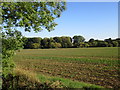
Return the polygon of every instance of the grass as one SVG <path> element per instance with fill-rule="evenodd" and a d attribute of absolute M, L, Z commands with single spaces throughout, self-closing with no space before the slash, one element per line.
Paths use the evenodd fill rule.
<path fill-rule="evenodd" d="M 51 85 L 55 84 L 53 85 L 57 84 L 58 81 L 59 83 L 57 86 L 61 83 L 62 83 L 61 87 L 64 86 L 62 87 L 71 88 L 86 88 L 84 87 L 88 88 L 86 87 L 97 88 L 102 88 L 104 87 L 95 85 L 82 82 L 74 81 L 67 79 L 57 77 L 53 77 L 41 75 L 40 74 L 36 77 L 38 77 L 40 81 L 44 83 L 47 82 L 55 82 Z M 59 87 L 60 87 L 60 86 L 59 85 Z"/>
<path fill-rule="evenodd" d="M 58 77 L 55 77 L 51 76 L 53 77 L 43 75 L 41 74 L 36 74 L 35 72 L 31 72 L 28 70 L 21 69 L 21 67 L 17 66 L 14 70 L 14 74 L 15 76 L 13 77 L 18 77 L 20 78 L 16 78 L 14 79 L 15 82 L 13 83 L 16 84 L 16 82 L 18 82 L 17 86 L 13 88 L 16 89 L 25 89 L 24 87 L 28 88 L 26 89 L 31 89 L 32 86 L 32 89 L 36 89 L 40 88 L 40 87 L 44 89 L 49 88 L 84 88 L 82 89 L 89 88 L 97 88 L 95 89 L 100 88 L 104 88 L 101 86 L 95 85 L 87 83 L 82 82 L 74 81 L 71 80 Z M 39 85 L 39 87 L 37 86 L 35 85 Z M 17 81 L 15 81 L 15 80 L 17 79 Z"/>
<path fill-rule="evenodd" d="M 80 82 L 88 83 L 102 86 L 108 88 L 116 88 L 120 87 L 120 83 L 118 79 L 119 78 L 118 69 L 119 62 L 118 64 L 118 48 L 114 47 L 104 47 L 102 48 L 66 48 L 58 49 L 31 49 L 21 50 L 20 52 L 16 52 L 16 56 L 14 58 L 16 65 L 21 67 L 21 69 L 27 70 L 31 72 L 37 73 L 38 78 L 43 82 L 47 80 L 50 82 L 51 81 L 55 79 L 55 83 L 53 84 L 59 83 L 56 81 L 59 81 L 66 86 L 75 88 L 84 86 L 84 83 L 83 86 Z M 72 83 L 73 80 L 75 84 Z M 52 78 L 53 76 L 54 78 L 54 79 Z M 49 75 L 49 79 L 48 77 Z"/>
<path fill-rule="evenodd" d="M 70 58 L 70 57 L 53 57 L 53 56 L 50 57 L 50 56 L 48 56 L 46 57 L 46 56 L 37 56 L 36 58 L 35 56 L 28 56 L 28 57 L 25 57 L 26 59 L 33 60 L 33 59 L 38 59 L 39 60 L 40 59 L 48 60 L 49 59 L 49 60 L 56 60 L 60 62 L 72 62 L 72 61 L 75 61 L 79 63 L 80 62 L 80 63 L 97 63 L 97 64 L 108 64 L 112 66 L 112 65 L 116 65 L 117 66 L 118 65 L 118 60 L 112 60 L 112 59 L 108 59 L 108 58 L 97 58 L 97 60 L 92 58 L 85 57 L 83 58 L 81 57 L 81 58 L 76 58 L 76 57 L 75 58 Z M 24 57 L 23 58 L 24 58 Z"/>
<path fill-rule="evenodd" d="M 59 56 L 69 56 L 78 57 L 82 56 L 93 57 L 100 57 L 113 58 L 111 57 L 117 58 L 118 56 L 118 48 L 114 47 L 103 47 L 99 48 L 64 48 L 58 49 L 60 48 L 56 49 L 39 49 L 35 50 L 37 49 L 34 49 L 30 50 L 32 49 L 23 50 L 22 52 L 23 54 L 32 55 L 30 54 L 35 55 L 41 55 L 54 56 L 52 55 Z"/>

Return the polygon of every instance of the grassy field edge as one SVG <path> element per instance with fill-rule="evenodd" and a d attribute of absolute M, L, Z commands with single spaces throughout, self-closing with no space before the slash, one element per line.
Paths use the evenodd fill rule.
<path fill-rule="evenodd" d="M 24 70 L 19 67 L 16 67 L 14 70 L 14 72 L 15 76 L 19 76 L 19 85 L 20 87 L 24 87 L 26 86 L 27 88 L 34 87 L 30 84 L 31 82 L 34 86 L 35 89 L 35 87 L 42 88 L 85 88 L 83 89 L 92 88 L 97 88 L 95 89 L 100 88 L 104 88 L 104 87 L 92 84 L 82 82 L 70 80 L 71 79 L 67 79 L 53 76 L 49 76 L 41 74 L 40 74 L 33 72 L 32 72 L 28 70 Z M 35 86 L 38 85 L 40 86 Z"/>
<path fill-rule="evenodd" d="M 92 84 L 82 82 L 76 81 L 75 81 L 68 79 L 57 77 L 53 76 L 55 77 L 51 76 L 48 76 L 40 74 L 37 74 L 38 79 L 39 77 L 40 82 L 44 83 L 48 83 L 46 82 L 51 83 L 53 83 L 50 85 L 56 87 L 60 87 L 73 88 L 104 88 L 104 87 Z"/>

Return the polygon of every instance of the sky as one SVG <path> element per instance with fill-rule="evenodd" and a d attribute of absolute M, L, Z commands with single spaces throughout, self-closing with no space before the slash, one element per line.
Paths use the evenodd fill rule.
<path fill-rule="evenodd" d="M 73 37 L 75 35 L 79 35 L 83 36 L 86 40 L 87 41 L 92 38 L 96 39 L 103 40 L 107 38 L 111 38 L 114 39 L 118 37 L 118 3 L 116 2 L 67 2 L 67 10 L 62 13 L 61 17 L 55 20 L 58 24 L 55 28 L 55 29 L 56 30 L 49 32 L 46 30 L 44 30 L 38 33 L 33 32 L 24 32 L 22 29 L 22 32 L 23 36 L 30 37 L 43 37 L 41 38 L 47 37 L 64 36 L 68 36 Z"/>

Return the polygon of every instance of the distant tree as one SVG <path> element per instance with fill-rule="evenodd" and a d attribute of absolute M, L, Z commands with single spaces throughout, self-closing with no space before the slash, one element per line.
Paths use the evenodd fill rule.
<path fill-rule="evenodd" d="M 97 42 L 97 41 L 92 38 L 91 40 L 90 38 L 89 42 L 88 40 L 90 47 L 96 47 L 98 43 Z"/>
<path fill-rule="evenodd" d="M 97 46 L 97 42 L 95 40 L 93 43 L 92 41 L 92 46 L 95 47 Z"/>
<path fill-rule="evenodd" d="M 92 37 L 88 42 L 94 42 L 95 41 Z"/>
<path fill-rule="evenodd" d="M 48 43 L 48 48 L 54 48 L 56 46 L 54 44 L 55 42 L 53 38 L 49 38 Z"/>
<path fill-rule="evenodd" d="M 50 42 L 49 44 L 49 48 L 56 48 L 56 46 L 54 42 Z"/>
<path fill-rule="evenodd" d="M 34 37 L 32 38 L 26 38 L 24 46 L 24 48 L 27 48 L 32 49 L 33 48 L 33 44 L 36 43 L 40 44 L 39 45 L 39 49 L 41 45 L 41 42 L 42 38 L 38 37 Z"/>
<path fill-rule="evenodd" d="M 85 42 L 84 45 L 84 47 L 89 47 L 90 46 L 88 42 Z"/>
<path fill-rule="evenodd" d="M 50 44 L 50 48 L 60 48 L 61 46 L 61 44 L 56 42 L 51 42 Z"/>
<path fill-rule="evenodd" d="M 72 38 L 70 37 L 66 37 L 67 41 L 66 41 L 68 49 L 69 48 L 73 47 L 72 46 Z"/>
<path fill-rule="evenodd" d="M 49 41 L 50 41 L 49 38 L 43 38 L 41 41 L 42 48 L 50 48 L 49 45 L 50 44 Z"/>
<path fill-rule="evenodd" d="M 113 44 L 109 43 L 108 42 L 108 47 L 113 47 Z"/>
<path fill-rule="evenodd" d="M 118 45 L 120 48 L 120 38 L 116 38 L 117 43 L 118 41 Z"/>
<path fill-rule="evenodd" d="M 110 43 L 108 44 L 112 43 L 112 39 L 110 37 L 109 39 L 105 39 L 104 41 Z"/>
<path fill-rule="evenodd" d="M 62 47 L 61 43 L 55 43 L 55 48 L 61 48 Z"/>
<path fill-rule="evenodd" d="M 64 36 L 62 37 L 61 38 L 62 41 L 61 44 L 63 48 L 68 48 L 72 47 L 71 37 L 67 37 Z"/>
<path fill-rule="evenodd" d="M 33 44 L 33 42 L 31 38 L 26 38 L 26 40 L 24 46 L 25 49 L 30 49 L 32 44 Z"/>
<path fill-rule="evenodd" d="M 84 46 L 85 48 L 85 43 L 83 42 L 81 42 L 79 47 L 83 48 Z"/>
<path fill-rule="evenodd" d="M 38 43 L 32 43 L 32 44 L 30 48 L 32 49 L 36 49 L 40 48 L 40 44 Z"/>
<path fill-rule="evenodd" d="M 62 43 L 62 41 L 61 37 L 53 37 L 54 41 L 58 43 Z"/>
<path fill-rule="evenodd" d="M 116 41 L 112 41 L 113 47 L 118 47 L 119 45 L 120 44 Z"/>
<path fill-rule="evenodd" d="M 103 40 L 98 40 L 97 43 L 97 47 L 108 47 L 108 42 L 102 41 Z"/>
<path fill-rule="evenodd" d="M 80 46 L 80 42 L 84 42 L 85 40 L 86 39 L 82 36 L 74 36 L 73 39 L 73 43 L 74 47 L 79 47 Z"/>
<path fill-rule="evenodd" d="M 42 38 L 38 37 L 33 37 L 35 38 L 31 38 L 31 40 L 33 43 L 37 43 L 41 44 L 41 42 Z"/>
<path fill-rule="evenodd" d="M 104 47 L 108 47 L 108 42 L 104 42 Z"/>

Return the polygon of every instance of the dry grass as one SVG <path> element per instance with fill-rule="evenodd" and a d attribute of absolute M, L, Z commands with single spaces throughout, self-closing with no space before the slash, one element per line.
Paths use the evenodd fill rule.
<path fill-rule="evenodd" d="M 39 88 L 45 89 L 50 88 L 48 89 L 57 88 L 64 88 L 60 86 L 63 86 L 62 83 L 61 83 L 58 81 L 53 82 L 49 81 L 44 82 L 44 83 L 41 81 L 40 80 L 37 76 L 38 75 L 34 72 L 29 70 L 25 70 L 23 69 L 19 66 L 17 66 L 14 70 L 15 77 L 19 77 L 18 82 L 18 86 L 20 86 L 16 89 L 20 89 L 18 88 L 23 89 L 28 89 L 26 90 L 33 89 L 41 89 Z"/>
<path fill-rule="evenodd" d="M 31 71 L 22 69 L 20 66 L 18 66 L 15 68 L 14 69 L 15 76 L 16 75 L 22 76 L 28 80 L 26 81 L 29 81 L 33 83 L 37 83 L 35 82 L 39 83 L 40 83 L 40 82 L 36 76 L 36 73 L 32 72 Z"/>
<path fill-rule="evenodd" d="M 39 80 L 36 76 L 37 75 L 33 72 L 30 72 L 30 71 L 22 69 L 21 67 L 17 66 L 14 70 L 14 76 L 15 74 L 14 79 L 15 88 L 19 89 L 28 88 L 26 89 L 31 89 L 36 88 L 34 89 L 38 88 L 42 88 L 42 85 Z"/>

